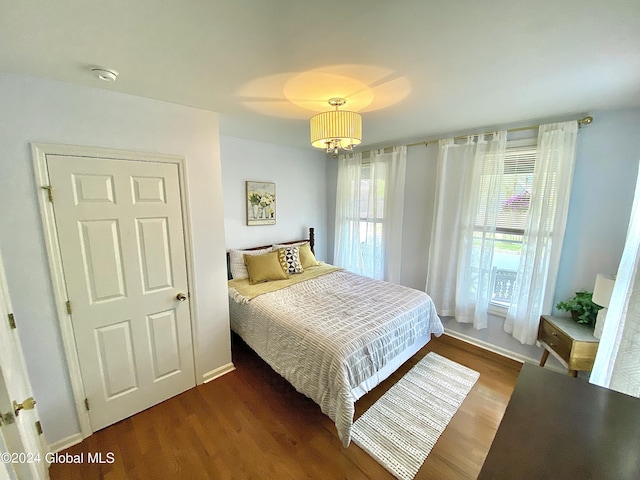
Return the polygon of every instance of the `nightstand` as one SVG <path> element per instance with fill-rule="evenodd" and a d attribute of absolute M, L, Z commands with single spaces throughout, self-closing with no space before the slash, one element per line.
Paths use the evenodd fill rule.
<path fill-rule="evenodd" d="M 538 336 L 538 340 L 545 350 L 540 361 L 540 366 L 544 366 L 550 352 L 568 369 L 570 375 L 576 377 L 578 371 L 588 371 L 592 369 L 596 354 L 599 340 L 593 336 L 593 330 L 585 325 L 577 323 L 568 317 L 541 315 Z"/>

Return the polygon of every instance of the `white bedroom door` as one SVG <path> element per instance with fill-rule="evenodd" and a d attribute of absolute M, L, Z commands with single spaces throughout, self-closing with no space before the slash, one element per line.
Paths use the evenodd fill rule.
<path fill-rule="evenodd" d="M 132 415 L 195 386 L 195 377 L 181 198 L 178 165 L 170 163 L 93 158 L 47 154 L 47 164 L 53 195 L 53 206 L 75 340 L 92 431 L 100 429 Z"/>
<path fill-rule="evenodd" d="M 20 318 L 16 319 L 12 308 L 2 260 L 0 255 L 0 422 L 0 479 L 23 480 L 21 479 L 43 480 L 48 479 L 47 446 L 38 418 L 37 408 L 28 376 L 16 325 L 20 325 Z"/>

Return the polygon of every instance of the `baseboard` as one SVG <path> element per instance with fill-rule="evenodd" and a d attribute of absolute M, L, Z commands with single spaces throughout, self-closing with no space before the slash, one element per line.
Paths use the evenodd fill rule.
<path fill-rule="evenodd" d="M 83 438 L 81 433 L 77 433 L 70 436 L 64 438 L 55 442 L 49 444 L 49 450 L 54 453 L 64 450 L 82 442 Z"/>
<path fill-rule="evenodd" d="M 450 329 L 445 328 L 445 334 L 457 339 L 471 344 L 484 349 L 522 363 L 526 363 L 539 364 L 539 359 L 532 358 L 489 343 Z M 566 370 L 554 365 L 546 365 L 545 368 L 561 373 L 567 373 Z"/>
<path fill-rule="evenodd" d="M 224 365 L 202 375 L 203 383 L 207 383 L 236 369 L 232 362 Z"/>

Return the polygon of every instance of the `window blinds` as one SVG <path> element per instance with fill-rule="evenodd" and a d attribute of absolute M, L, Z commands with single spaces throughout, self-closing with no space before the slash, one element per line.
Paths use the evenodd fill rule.
<path fill-rule="evenodd" d="M 500 182 L 498 202 L 489 200 L 480 202 L 476 217 L 476 227 L 481 230 L 487 224 L 487 220 L 492 214 L 486 208 L 498 208 L 494 213 L 496 220 L 496 230 L 503 233 L 516 234 L 523 234 L 526 225 L 530 202 L 536 153 L 536 146 L 508 146 L 505 153 L 504 164 L 502 172 L 491 159 L 485 159 L 483 178 L 480 185 L 480 196 L 489 196 L 490 186 L 496 181 Z"/>
<path fill-rule="evenodd" d="M 526 226 L 530 203 L 536 154 L 536 150 L 531 148 L 516 147 L 506 149 L 504 163 L 504 169 L 501 181 L 500 198 L 496 224 L 498 229 L 510 233 L 523 233 Z"/>

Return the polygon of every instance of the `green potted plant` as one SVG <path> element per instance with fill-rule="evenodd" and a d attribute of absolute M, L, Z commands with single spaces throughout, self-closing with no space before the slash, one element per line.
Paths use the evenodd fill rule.
<path fill-rule="evenodd" d="M 592 293 L 585 291 L 578 291 L 573 298 L 560 302 L 555 306 L 559 310 L 563 310 L 571 313 L 573 319 L 578 323 L 585 324 L 592 329 L 595 325 L 597 314 L 602 307 L 592 302 Z"/>

